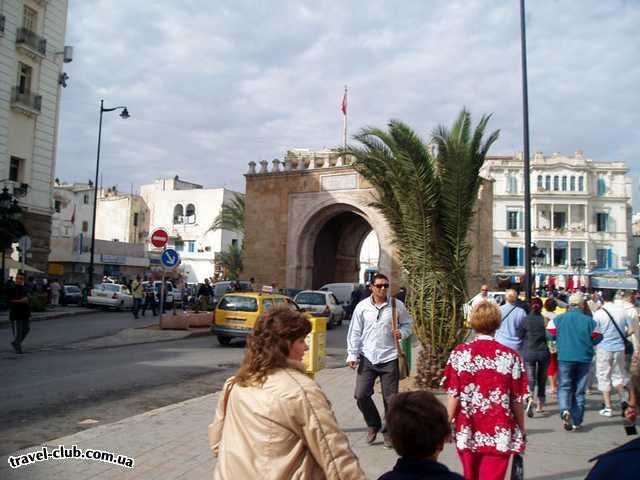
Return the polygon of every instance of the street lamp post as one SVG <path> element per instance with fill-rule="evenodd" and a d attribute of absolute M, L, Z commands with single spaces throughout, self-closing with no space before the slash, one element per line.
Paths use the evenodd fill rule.
<path fill-rule="evenodd" d="M 120 117 L 126 119 L 130 117 L 128 110 L 126 106 L 119 106 L 111 108 L 104 108 L 104 100 L 101 98 L 100 107 L 98 140 L 97 152 L 96 167 L 94 189 L 94 198 L 92 222 L 91 244 L 90 253 L 90 261 L 88 271 L 88 287 L 93 288 L 94 259 L 95 249 L 95 233 L 97 208 L 98 182 L 100 158 L 101 134 L 103 113 L 122 109 L 121 110 Z"/>

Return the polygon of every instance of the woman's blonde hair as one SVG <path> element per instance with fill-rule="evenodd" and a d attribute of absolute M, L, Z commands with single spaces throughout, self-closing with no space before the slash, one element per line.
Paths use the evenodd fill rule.
<path fill-rule="evenodd" d="M 482 302 L 471 312 L 470 323 L 471 327 L 478 333 L 482 334 L 491 335 L 500 327 L 501 321 L 501 313 L 498 307 L 494 304 L 490 302 Z"/>
<path fill-rule="evenodd" d="M 232 382 L 241 386 L 258 385 L 263 384 L 267 377 L 273 370 L 286 367 L 291 344 L 295 340 L 306 337 L 311 330 L 311 324 L 306 315 L 287 306 L 273 308 L 261 317 L 256 323 L 253 331 L 247 339 L 244 359 Z"/>

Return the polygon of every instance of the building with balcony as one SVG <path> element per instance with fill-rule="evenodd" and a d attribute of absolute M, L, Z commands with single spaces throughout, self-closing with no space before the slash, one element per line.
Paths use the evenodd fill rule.
<path fill-rule="evenodd" d="M 60 80 L 64 62 L 72 59 L 64 54 L 68 0 L 2 0 L 0 4 L 0 188 L 5 187 L 17 198 L 24 212 L 23 219 L 27 232 L 32 241 L 32 249 L 27 255 L 27 263 L 46 273 L 49 253 L 51 225 L 53 210 L 53 184 L 55 170 L 61 88 Z"/>
<path fill-rule="evenodd" d="M 531 218 L 532 240 L 538 253 L 534 271 L 537 285 L 552 284 L 572 287 L 588 284 L 590 277 L 628 273 L 630 268 L 631 194 L 631 181 L 626 165 L 621 162 L 599 162 L 587 158 L 579 151 L 572 156 L 556 155 L 546 156 L 539 152 L 531 159 Z M 522 283 L 524 271 L 524 176 L 522 155 L 511 157 L 489 157 L 483 168 L 482 174 L 494 180 L 493 227 L 494 235 L 492 265 L 496 281 L 501 285 Z"/>
<path fill-rule="evenodd" d="M 170 179 L 158 179 L 153 183 L 140 186 L 140 194 L 149 208 L 149 231 L 151 232 L 156 228 L 164 228 L 169 234 L 169 247 L 174 248 L 179 252 L 182 260 L 181 265 L 188 282 L 203 282 L 205 278 L 214 277 L 221 272 L 215 260 L 216 253 L 224 251 L 232 244 L 239 245 L 242 241 L 242 234 L 225 230 L 210 231 L 210 227 L 220 212 L 223 204 L 233 199 L 235 195 L 242 195 L 225 188 L 207 189 L 200 185 L 182 180 L 177 176 Z M 148 243 L 148 250 L 155 249 Z"/>

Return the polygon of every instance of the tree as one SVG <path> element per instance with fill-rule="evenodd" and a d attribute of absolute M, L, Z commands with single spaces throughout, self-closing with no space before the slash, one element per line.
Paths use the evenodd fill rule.
<path fill-rule="evenodd" d="M 417 384 L 423 388 L 437 385 L 451 349 L 463 339 L 465 333 L 462 307 L 467 297 L 466 269 L 468 256 L 472 248 L 466 239 L 473 216 L 476 197 L 481 181 L 479 171 L 491 146 L 498 139 L 499 131 L 492 132 L 483 143 L 484 132 L 490 117 L 485 115 L 472 132 L 470 113 L 463 109 L 450 130 L 441 125 L 433 131 L 430 145 L 426 144 L 410 127 L 395 119 L 390 122 L 387 131 L 376 128 L 365 128 L 354 137 L 363 147 L 348 146 L 346 153 L 355 157 L 354 166 L 375 188 L 377 197 L 373 204 L 383 215 L 389 223 L 402 266 L 406 273 L 408 292 L 408 307 L 414 320 L 414 331 L 422 346 L 418 361 Z"/>
<path fill-rule="evenodd" d="M 223 267 L 227 273 L 227 279 L 233 281 L 238 280 L 243 269 L 242 250 L 235 244 L 230 244 L 227 249 L 219 254 L 219 262 Z"/>
<path fill-rule="evenodd" d="M 240 234 L 244 234 L 245 201 L 244 195 L 234 194 L 234 197 L 227 203 L 223 203 L 221 210 L 217 217 L 216 217 L 208 230 L 228 230 Z"/>

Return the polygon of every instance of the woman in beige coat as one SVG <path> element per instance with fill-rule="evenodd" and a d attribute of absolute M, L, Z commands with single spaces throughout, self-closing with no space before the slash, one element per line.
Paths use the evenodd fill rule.
<path fill-rule="evenodd" d="M 248 339 L 244 361 L 236 375 L 227 380 L 221 393 L 213 423 L 209 427 L 209 439 L 213 454 L 218 458 L 214 473 L 214 480 L 260 479 L 269 480 L 284 479 L 361 479 L 365 477 L 344 433 L 340 429 L 328 401 L 318 385 L 304 373 L 304 366 L 301 361 L 307 348 L 305 338 L 312 328 L 305 314 L 284 307 L 274 309 L 260 319 Z"/>

